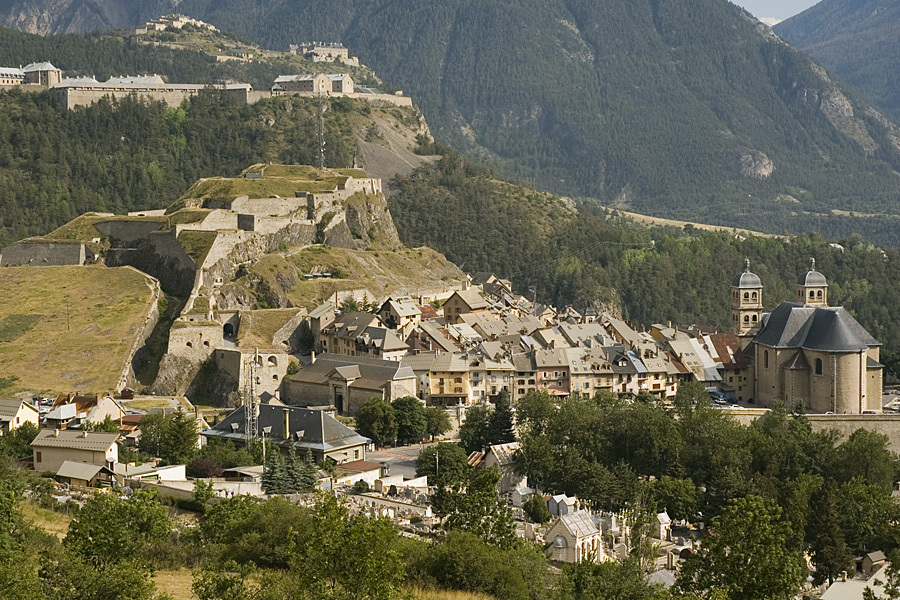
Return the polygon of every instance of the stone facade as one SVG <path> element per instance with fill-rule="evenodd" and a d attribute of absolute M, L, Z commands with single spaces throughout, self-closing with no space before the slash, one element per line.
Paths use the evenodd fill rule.
<path fill-rule="evenodd" d="M 36 239 L 21 240 L 4 248 L 0 257 L 0 267 L 15 266 L 50 266 L 83 265 L 95 260 L 94 254 L 83 243 L 63 241 L 56 241 Z"/>

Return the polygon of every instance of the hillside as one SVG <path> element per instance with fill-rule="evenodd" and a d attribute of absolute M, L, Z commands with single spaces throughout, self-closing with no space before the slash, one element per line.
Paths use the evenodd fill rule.
<path fill-rule="evenodd" d="M 119 380 L 149 329 L 145 330 L 146 320 L 155 311 L 158 291 L 148 277 L 130 268 L 78 267 L 19 267 L 0 269 L 0 288 L 9 291 L 0 298 L 0 394 L 8 395 L 20 391 L 46 392 L 73 391 L 102 393 L 120 388 Z"/>
<path fill-rule="evenodd" d="M 874 104 L 895 118 L 900 118 L 900 81 L 897 74 L 900 67 L 900 4 L 887 0 L 825 0 L 774 27 L 776 33 L 813 57 L 832 72 L 857 88 Z"/>
<path fill-rule="evenodd" d="M 870 331 L 890 349 L 898 349 L 900 320 L 890 308 L 900 303 L 900 250 L 875 248 L 858 236 L 832 241 L 813 234 L 781 238 L 750 235 L 746 232 L 704 231 L 688 226 L 683 228 L 645 226 L 591 203 L 580 203 L 574 211 L 570 202 L 503 179 L 450 151 L 437 164 L 420 168 L 411 176 L 398 179 L 398 191 L 389 202 L 402 241 L 408 245 L 429 245 L 468 272 L 493 271 L 512 279 L 517 292 L 560 306 L 571 304 L 581 310 L 592 303 L 596 309 L 613 311 L 642 326 L 668 322 L 716 325 L 726 331 L 730 327 L 729 284 L 747 257 L 765 285 L 764 300 L 766 311 L 794 297 L 797 274 L 806 269 L 810 257 L 816 257 L 818 268 L 828 277 L 830 303 L 845 306 Z"/>
<path fill-rule="evenodd" d="M 839 82 L 830 80 L 811 60 L 771 34 L 769 29 L 726 0 L 652 1 L 517 0 L 504 3 L 434 2 L 411 4 L 392 0 L 295 3 L 282 0 L 261 4 L 247 0 L 183 0 L 178 10 L 280 50 L 302 39 L 340 39 L 365 63 L 417 100 L 438 138 L 543 188 L 568 195 L 597 198 L 604 204 L 645 213 L 774 232 L 825 229 L 831 234 L 870 233 L 877 222 L 833 215 L 832 210 L 879 215 L 900 213 L 900 131 Z"/>
<path fill-rule="evenodd" d="M 168 206 L 201 177 L 238 175 L 248 164 L 271 162 L 318 164 L 319 100 L 294 97 L 273 98 L 243 106 L 206 96 L 198 97 L 174 111 L 161 103 L 142 104 L 130 99 L 114 104 L 103 102 L 82 109 L 60 112 L 49 93 L 32 94 L 9 91 L 0 94 L 0 246 L 27 236 L 44 234 L 87 211 L 122 213 Z M 326 165 L 351 168 L 355 161 L 364 166 L 371 159 L 375 176 L 390 177 L 397 170 L 407 171 L 422 161 L 408 160 L 397 165 L 383 159 L 382 154 L 404 153 L 409 156 L 417 135 L 428 132 L 415 108 L 376 108 L 348 98 L 325 101 L 324 127 Z"/>

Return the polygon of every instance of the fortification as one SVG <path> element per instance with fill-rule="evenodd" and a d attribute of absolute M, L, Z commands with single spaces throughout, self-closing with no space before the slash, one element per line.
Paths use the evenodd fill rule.
<path fill-rule="evenodd" d="M 84 265 L 95 261 L 95 254 L 83 243 L 72 241 L 56 241 L 37 239 L 27 239 L 15 243 L 3 248 L 3 252 L 0 256 L 0 267 L 19 266 L 51 266 Z"/>

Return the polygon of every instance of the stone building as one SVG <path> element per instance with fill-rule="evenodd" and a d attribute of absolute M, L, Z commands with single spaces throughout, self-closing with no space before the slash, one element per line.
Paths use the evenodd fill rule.
<path fill-rule="evenodd" d="M 588 511 L 583 510 L 561 516 L 547 531 L 545 538 L 550 544 L 547 550 L 550 560 L 555 562 L 578 563 L 583 561 L 602 562 L 608 559 L 605 552 L 601 532 Z"/>
<path fill-rule="evenodd" d="M 799 276 L 796 297 L 800 302 L 784 302 L 770 313 L 761 316 L 759 329 L 743 353 L 749 358 L 749 379 L 752 383 L 755 402 L 767 408 L 781 401 L 790 406 L 801 405 L 811 412 L 846 414 L 881 412 L 882 366 L 879 362 L 880 344 L 842 307 L 828 307 L 827 302 L 827 281 L 816 269 L 813 260 L 810 269 Z M 742 293 L 762 293 L 757 277 L 753 287 L 737 288 Z M 751 274 L 746 268 L 744 273 L 734 280 L 732 290 L 736 289 L 735 283 Z M 743 326 L 743 317 L 738 325 Z"/>

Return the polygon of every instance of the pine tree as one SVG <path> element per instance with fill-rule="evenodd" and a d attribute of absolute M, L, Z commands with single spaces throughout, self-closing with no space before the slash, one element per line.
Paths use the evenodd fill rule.
<path fill-rule="evenodd" d="M 302 492 L 314 490 L 317 482 L 317 469 L 311 451 L 307 450 L 304 460 L 299 464 L 297 476 L 297 491 Z"/>
<path fill-rule="evenodd" d="M 504 389 L 499 393 L 496 403 L 495 408 L 491 416 L 490 425 L 490 436 L 492 444 L 500 444 L 514 442 L 516 438 L 513 426 L 513 414 L 510 402 L 509 393 Z"/>

